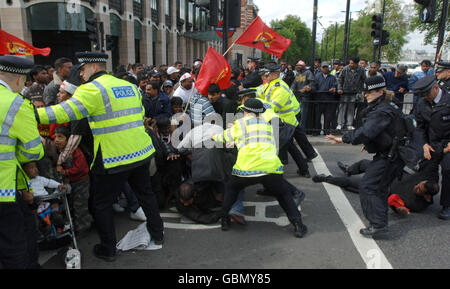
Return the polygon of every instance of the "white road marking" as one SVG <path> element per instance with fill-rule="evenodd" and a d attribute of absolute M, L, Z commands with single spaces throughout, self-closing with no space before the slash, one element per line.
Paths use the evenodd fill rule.
<path fill-rule="evenodd" d="M 323 184 L 331 200 L 346 228 L 355 246 L 365 263 L 368 269 L 394 269 L 382 251 L 374 240 L 362 236 L 359 232 L 360 229 L 365 227 L 365 226 L 349 202 L 342 190 L 338 187 L 324 182 Z M 318 151 L 316 150 L 318 157 L 312 161 L 317 173 L 319 174 L 332 175 L 331 174 Z"/>

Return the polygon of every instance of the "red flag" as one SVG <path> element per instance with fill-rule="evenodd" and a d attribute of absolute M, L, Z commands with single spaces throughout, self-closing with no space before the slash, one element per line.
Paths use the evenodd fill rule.
<path fill-rule="evenodd" d="M 210 85 L 214 83 L 219 85 L 222 90 L 229 88 L 231 84 L 230 82 L 231 78 L 231 68 L 229 63 L 224 57 L 211 47 L 210 46 L 206 55 L 200 71 L 195 84 L 195 87 L 200 94 L 204 95 L 208 95 L 208 89 Z"/>
<path fill-rule="evenodd" d="M 291 43 L 291 40 L 280 35 L 270 28 L 263 22 L 259 16 L 258 16 L 243 33 L 236 41 L 235 44 L 238 44 L 255 48 L 276 56 L 281 59 L 283 53 L 288 49 Z"/>
<path fill-rule="evenodd" d="M 49 48 L 36 48 L 24 41 L 0 29 L 0 55 L 33 55 L 40 54 L 44 56 L 49 56 L 51 49 Z"/>

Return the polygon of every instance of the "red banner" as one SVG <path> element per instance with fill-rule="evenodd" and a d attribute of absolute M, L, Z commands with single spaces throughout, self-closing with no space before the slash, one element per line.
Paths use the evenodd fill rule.
<path fill-rule="evenodd" d="M 270 28 L 263 22 L 259 16 L 258 16 L 243 33 L 236 41 L 235 44 L 238 44 L 255 48 L 276 56 L 281 59 L 283 53 L 288 49 L 291 43 L 291 40 L 280 35 Z"/>
<path fill-rule="evenodd" d="M 48 56 L 52 50 L 49 48 L 36 48 L 24 41 L 0 29 L 0 55 L 33 55 L 40 54 L 44 56 Z"/>
<path fill-rule="evenodd" d="M 231 78 L 231 68 L 229 63 L 224 57 L 211 47 L 210 46 L 206 55 L 200 71 L 195 84 L 195 87 L 200 94 L 204 95 L 208 95 L 208 89 L 210 85 L 214 83 L 219 85 L 222 90 L 229 88 L 231 84 L 230 82 Z"/>

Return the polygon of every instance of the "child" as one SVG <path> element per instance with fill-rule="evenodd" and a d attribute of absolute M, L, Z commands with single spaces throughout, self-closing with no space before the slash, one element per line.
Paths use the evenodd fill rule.
<path fill-rule="evenodd" d="M 63 165 L 63 174 L 72 187 L 71 197 L 72 199 L 72 206 L 75 230 L 79 234 L 87 231 L 91 226 L 93 219 L 88 210 L 89 186 L 89 168 L 85 158 L 80 148 L 77 148 Z M 63 151 L 67 144 L 70 134 L 69 128 L 62 126 L 55 129 L 55 143 L 59 151 Z"/>
<path fill-rule="evenodd" d="M 39 170 L 38 170 L 36 162 L 32 162 L 26 164 L 23 166 L 24 170 L 29 177 L 31 186 L 34 192 L 34 197 L 48 196 L 48 191 L 44 188 L 57 189 L 60 191 L 68 190 L 68 186 L 59 183 L 51 179 L 46 178 L 39 175 Z M 61 233 L 63 229 L 64 225 L 64 221 L 61 214 L 59 212 L 59 205 L 56 201 L 51 203 L 47 202 L 40 204 L 37 212 L 39 216 L 42 211 L 50 211 L 46 218 L 44 218 L 40 225 L 40 230 L 42 234 L 50 233 L 54 225 L 56 232 Z"/>

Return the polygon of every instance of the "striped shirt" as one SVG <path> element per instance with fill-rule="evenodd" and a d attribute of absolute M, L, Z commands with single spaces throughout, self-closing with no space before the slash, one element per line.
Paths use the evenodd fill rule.
<path fill-rule="evenodd" d="M 203 124 L 204 119 L 209 116 L 215 114 L 215 112 L 214 108 L 207 98 L 204 96 L 198 93 L 197 93 L 193 95 L 193 96 L 190 103 L 190 114 L 191 120 L 194 126 L 195 127 Z"/>

